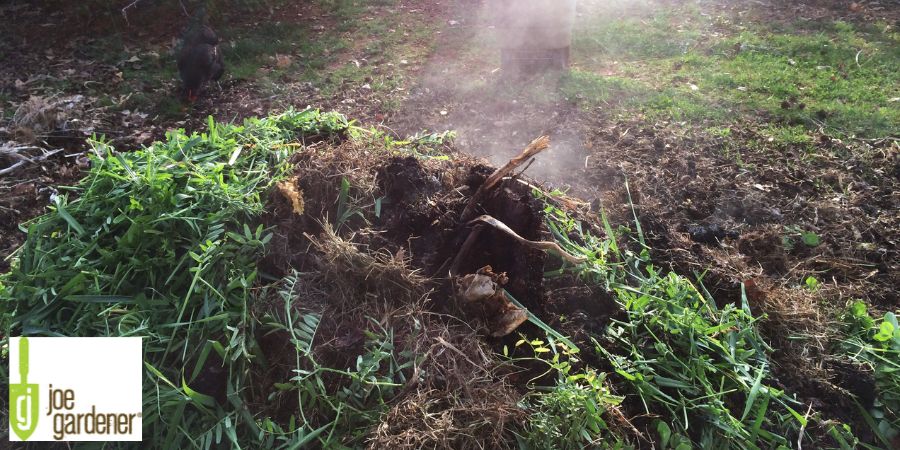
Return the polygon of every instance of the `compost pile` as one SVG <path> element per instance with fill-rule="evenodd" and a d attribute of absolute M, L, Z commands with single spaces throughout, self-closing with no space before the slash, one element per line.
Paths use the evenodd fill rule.
<path fill-rule="evenodd" d="M 205 134 L 168 133 L 166 141 L 124 154 L 95 141 L 89 175 L 78 187 L 76 201 L 60 194 L 48 214 L 29 223 L 28 237 L 9 273 L 0 278 L 5 323 L 12 335 L 141 336 L 145 338 L 144 438 L 158 448 L 236 446 L 256 448 L 338 447 L 403 448 L 579 448 L 586 446 L 684 447 L 692 444 L 720 447 L 737 441 L 770 448 L 802 442 L 853 443 L 858 437 L 841 420 L 793 398 L 771 374 L 768 347 L 745 294 L 739 302 L 717 305 L 699 283 L 653 268 L 639 220 L 612 225 L 600 209 L 558 192 L 547 192 L 521 172 L 553 143 L 540 137 L 499 169 L 454 152 L 448 134 L 427 134 L 400 141 L 374 131 L 354 128 L 339 114 L 305 110 L 245 121 L 243 125 L 210 124 Z M 892 420 L 896 398 L 878 393 L 883 420 Z M 858 335 L 860 356 L 866 348 L 873 322 Z M 889 373 L 875 387 L 897 382 Z"/>

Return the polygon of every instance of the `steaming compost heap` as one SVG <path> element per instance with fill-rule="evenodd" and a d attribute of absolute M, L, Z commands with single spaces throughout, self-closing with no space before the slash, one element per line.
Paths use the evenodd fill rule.
<path fill-rule="evenodd" d="M 205 134 L 168 133 L 167 140 L 124 154 L 95 141 L 90 172 L 78 187 L 76 200 L 58 196 L 51 211 L 31 224 L 17 263 L 0 286 L 12 334 L 42 331 L 83 336 L 132 335 L 146 338 L 145 433 L 152 445 L 167 447 L 220 442 L 271 448 L 302 444 L 411 448 L 512 448 L 520 441 L 537 448 L 565 445 L 683 443 L 698 439 L 716 447 L 737 441 L 771 448 L 801 439 L 818 442 L 854 439 L 849 433 L 791 396 L 770 369 L 771 349 L 762 337 L 751 304 L 760 297 L 749 284 L 738 302 L 715 303 L 700 283 L 654 268 L 633 201 L 626 203 L 635 220 L 613 225 L 602 210 L 559 192 L 547 192 L 519 172 L 551 144 L 540 137 L 498 170 L 454 151 L 443 136 L 429 135 L 398 141 L 374 131 L 354 128 L 341 115 L 307 110 L 245 121 L 244 125 L 210 124 Z"/>

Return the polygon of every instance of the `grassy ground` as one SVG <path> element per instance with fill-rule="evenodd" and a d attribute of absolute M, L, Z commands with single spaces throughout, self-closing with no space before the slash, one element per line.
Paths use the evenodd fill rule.
<path fill-rule="evenodd" d="M 432 47 L 433 36 L 429 31 L 432 19 L 425 11 L 412 9 L 395 0 L 370 2 L 322 0 L 302 3 L 274 2 L 264 7 L 253 2 L 224 2 L 210 6 L 206 15 L 222 40 L 221 49 L 228 68 L 220 89 L 215 86 L 211 88 L 219 104 L 224 98 L 250 94 L 255 98 L 290 97 L 298 88 L 321 104 L 341 97 L 348 91 L 372 91 L 360 96 L 375 104 L 385 101 L 388 112 L 397 106 L 395 89 L 403 84 L 406 71 L 426 56 Z M 150 112 L 166 122 L 185 116 L 186 109 L 177 99 L 174 40 L 180 38 L 180 25 L 193 20 L 182 15 L 174 2 L 159 2 L 133 11 L 128 25 L 118 23 L 78 47 L 77 56 L 114 69 L 113 74 L 88 73 L 99 82 L 83 86 L 77 76 L 55 77 L 39 84 L 45 93 L 77 91 L 98 98 L 103 106 Z M 116 8 L 97 6 L 86 9 L 115 21 Z M 128 33 L 129 26 L 151 28 L 136 35 Z M 158 16 L 174 17 L 178 26 L 160 22 Z M 198 105 L 193 112 L 212 112 L 207 105 Z M 275 104 L 284 107 L 294 98 L 280 98 Z M 113 80 L 101 80 L 111 74 Z M 33 50 L 44 51 L 39 45 Z"/>
<path fill-rule="evenodd" d="M 563 89 L 585 105 L 616 103 L 622 110 L 643 112 L 648 119 L 662 119 L 714 125 L 729 124 L 748 117 L 774 123 L 769 133 L 779 142 L 790 144 L 811 142 L 802 130 L 822 130 L 841 137 L 882 138 L 895 134 L 900 115 L 896 74 L 900 65 L 900 38 L 895 27 L 886 22 L 854 24 L 837 20 L 803 20 L 736 24 L 721 16 L 708 15 L 687 7 L 674 10 L 652 11 L 647 17 L 619 19 L 614 11 L 605 19 L 589 18 L 582 20 L 575 44 L 576 58 L 583 63 L 573 73 Z M 596 73 L 607 69 L 607 76 Z"/>

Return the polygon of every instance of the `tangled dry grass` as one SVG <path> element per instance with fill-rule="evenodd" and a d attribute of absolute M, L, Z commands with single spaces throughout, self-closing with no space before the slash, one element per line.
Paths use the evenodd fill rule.
<path fill-rule="evenodd" d="M 300 310 L 315 310 L 323 312 L 319 331 L 312 350 L 323 364 L 333 367 L 353 366 L 366 330 L 391 330 L 393 353 L 414 355 L 413 364 L 403 371 L 409 381 L 390 400 L 389 408 L 366 440 L 368 448 L 440 448 L 469 449 L 508 448 L 514 440 L 511 434 L 523 420 L 523 412 L 517 404 L 523 396 L 505 378 L 513 369 L 501 362 L 470 325 L 453 315 L 434 312 L 434 302 L 449 300 L 431 297 L 430 283 L 400 255 L 370 249 L 338 235 L 330 225 L 322 223 L 322 232 L 315 236 L 305 235 L 311 244 L 308 256 L 314 259 L 315 273 L 297 290 L 294 304 Z M 339 389 L 340 381 L 330 389 Z M 292 367 L 285 364 L 282 371 Z"/>

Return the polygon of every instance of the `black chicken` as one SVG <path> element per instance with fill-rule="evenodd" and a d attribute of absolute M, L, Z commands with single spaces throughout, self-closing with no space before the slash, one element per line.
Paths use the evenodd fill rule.
<path fill-rule="evenodd" d="M 183 94 L 191 102 L 196 100 L 203 84 L 209 81 L 219 81 L 224 71 L 224 65 L 221 53 L 217 46 L 219 39 L 215 32 L 208 26 L 203 25 L 193 30 L 189 31 L 185 37 L 177 61 L 178 69 L 183 85 Z"/>

